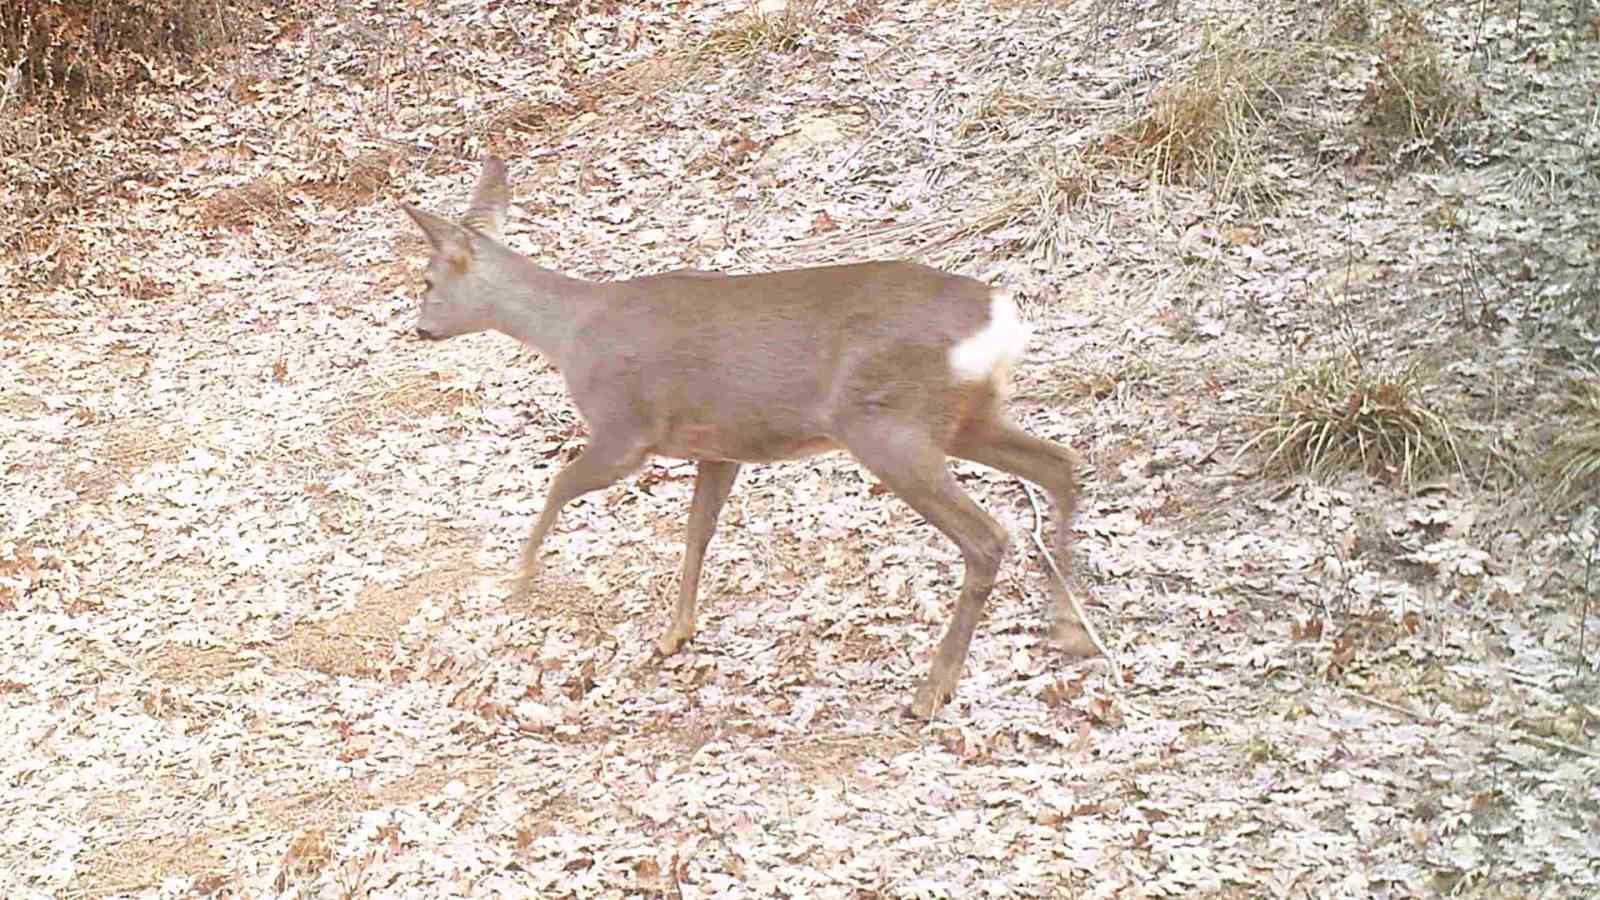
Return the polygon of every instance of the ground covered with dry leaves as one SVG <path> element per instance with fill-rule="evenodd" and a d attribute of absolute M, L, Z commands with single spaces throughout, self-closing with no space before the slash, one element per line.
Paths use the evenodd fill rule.
<path fill-rule="evenodd" d="M 753 18 L 742 3 L 383 3 L 255 5 L 243 43 L 201 77 L 170 77 L 69 144 L 11 160 L 0 200 L 15 212 L 28 189 L 52 202 L 12 233 L 0 275 L 0 893 L 7 897 L 165 896 L 932 897 L 1576 897 L 1600 894 L 1596 521 L 1585 500 L 1556 503 L 1535 476 L 1564 433 L 1562 379 L 1597 360 L 1600 140 L 1594 121 L 1597 26 L 1559 2 L 1432 3 L 1417 19 L 1463 90 L 1427 105 L 1384 81 L 1411 72 L 1394 3 L 826 2 Z M 1037 330 L 1014 405 L 1028 429 L 1079 449 L 1089 464 L 1076 538 L 1090 609 L 1121 664 L 1065 663 L 1050 649 L 1031 501 L 1016 480 L 961 463 L 958 476 L 1018 539 L 954 700 L 933 723 L 900 717 L 942 631 L 961 573 L 958 553 L 841 455 L 746 470 L 708 557 L 700 630 L 687 652 L 662 663 L 650 657 L 671 605 L 693 467 L 667 460 L 568 509 L 532 598 L 509 598 L 508 577 L 551 475 L 584 441 L 557 374 L 498 335 L 423 345 L 410 337 L 425 246 L 396 201 L 458 212 L 486 152 L 507 156 L 515 191 L 508 241 L 550 267 L 598 280 L 692 266 L 742 272 L 875 257 L 911 257 L 1013 287 Z M 1301 359 L 1428 365 L 1420 404 L 1456 426 L 1441 468 L 1415 474 L 1385 462 L 1294 472 L 1270 411 Z"/>

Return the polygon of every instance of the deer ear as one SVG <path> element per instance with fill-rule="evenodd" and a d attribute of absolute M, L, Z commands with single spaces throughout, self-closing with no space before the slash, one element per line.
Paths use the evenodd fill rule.
<path fill-rule="evenodd" d="M 461 226 L 406 203 L 401 203 L 402 208 L 408 215 L 423 231 L 436 252 L 466 256 L 470 255 L 470 236 Z"/>
<path fill-rule="evenodd" d="M 469 207 L 463 219 L 464 224 L 498 240 L 506 217 L 510 196 L 506 178 L 506 166 L 500 158 L 489 157 L 484 160 L 484 166 L 476 187 Z"/>

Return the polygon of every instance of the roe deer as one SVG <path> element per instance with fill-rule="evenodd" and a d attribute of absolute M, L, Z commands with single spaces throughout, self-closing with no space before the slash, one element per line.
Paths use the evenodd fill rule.
<path fill-rule="evenodd" d="M 483 330 L 499 331 L 537 350 L 559 370 L 591 434 L 584 451 L 556 475 L 523 555 L 518 590 L 527 590 L 537 572 L 541 545 L 566 503 L 632 474 L 650 454 L 698 461 L 676 609 L 656 648 L 662 656 L 674 654 L 692 637 L 702 559 L 741 463 L 797 459 L 842 448 L 960 548 L 966 569 L 954 616 L 909 711 L 930 718 L 953 692 L 1007 545 L 1007 532 L 963 491 L 946 466 L 948 455 L 970 460 L 1034 481 L 1049 493 L 1056 507 L 1054 553 L 1065 566 L 1077 491 L 1076 458 L 1070 450 L 1022 432 L 1006 420 L 1000 408 L 1013 362 L 1029 336 L 1010 297 L 975 280 L 909 262 L 870 262 L 738 276 L 683 271 L 609 283 L 589 283 L 543 269 L 501 242 L 509 198 L 503 161 L 486 159 L 469 208 L 459 224 L 404 204 L 433 247 L 416 334 L 430 341 Z M 1067 586 L 1052 578 L 1057 639 L 1070 655 L 1090 655 L 1095 649 L 1070 607 Z"/>

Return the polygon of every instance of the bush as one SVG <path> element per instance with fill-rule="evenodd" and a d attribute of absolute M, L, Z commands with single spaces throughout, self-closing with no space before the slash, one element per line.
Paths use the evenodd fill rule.
<path fill-rule="evenodd" d="M 1424 25 L 1420 14 L 1411 4 L 1395 3 L 1376 41 L 1376 72 L 1363 100 L 1364 113 L 1378 147 L 1408 158 L 1443 145 L 1450 131 L 1466 119 L 1476 114 L 1472 98 L 1460 75 L 1443 62 L 1439 42 Z"/>
<path fill-rule="evenodd" d="M 1337 471 L 1358 470 L 1410 489 L 1423 477 L 1464 468 L 1455 435 L 1463 429 L 1434 400 L 1436 388 L 1430 369 L 1419 360 L 1376 361 L 1349 352 L 1314 361 L 1292 363 L 1252 395 L 1256 428 L 1239 455 L 1258 447 L 1269 451 L 1264 468 L 1287 474 L 1327 475 Z"/>
<path fill-rule="evenodd" d="M 131 87 L 148 79 L 157 65 L 182 65 L 195 55 L 228 40 L 232 15 L 223 0 L 8 0 L 0 5 L 0 99 L 12 104 L 22 102 L 64 110 L 95 110 L 113 102 Z"/>

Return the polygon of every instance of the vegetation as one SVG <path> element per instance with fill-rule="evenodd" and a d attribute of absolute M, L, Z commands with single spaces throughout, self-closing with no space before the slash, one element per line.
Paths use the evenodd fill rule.
<path fill-rule="evenodd" d="M 236 17 L 225 0 L 14 0 L 0 6 L 0 69 L 7 73 L 8 93 L 0 94 L 12 103 L 31 103 L 66 111 L 91 110 L 116 102 L 139 83 L 148 81 L 156 68 L 185 67 L 200 55 L 229 40 Z"/>
<path fill-rule="evenodd" d="M 1365 45 L 1375 54 L 1374 75 L 1361 101 L 1371 149 L 1410 158 L 1442 148 L 1452 129 L 1475 111 L 1461 77 L 1442 61 L 1439 44 L 1426 27 L 1416 6 L 1401 1 L 1384 4 L 1382 25 L 1357 32 L 1377 36 Z M 1346 8 L 1362 9 L 1366 4 L 1348 4 Z M 1365 14 L 1377 17 L 1378 11 L 1368 8 Z"/>
<path fill-rule="evenodd" d="M 1570 380 L 1563 417 L 1564 427 L 1555 440 L 1554 451 L 1549 469 L 1557 503 L 1567 505 L 1600 496 L 1600 373 L 1590 371 Z"/>
<path fill-rule="evenodd" d="M 1276 0 L 1238 5 L 1110 0 L 942 0 L 936 3 L 678 0 L 338 4 L 305 0 L 0 0 L 0 689 L 18 753 L 0 754 L 0 896 L 529 893 L 868 896 L 1268 895 L 1433 892 L 1463 897 L 1600 896 L 1600 845 L 1593 840 L 1600 478 L 1595 30 L 1569 1 Z M 1052 530 L 1022 484 L 975 461 L 950 470 L 1017 540 L 948 716 L 910 729 L 895 711 L 942 631 L 961 557 L 840 456 L 743 470 L 708 558 L 706 612 L 692 657 L 656 661 L 695 465 L 653 460 L 630 489 L 592 494 L 550 544 L 552 578 L 536 596 L 508 597 L 502 584 L 552 476 L 588 436 L 549 362 L 490 336 L 440 347 L 413 338 L 425 247 L 396 201 L 456 209 L 486 152 L 505 156 L 518 180 L 506 241 L 553 269 L 595 281 L 685 268 L 743 273 L 874 258 L 910 258 L 1006 287 L 1033 331 L 1015 370 L 1014 415 L 1085 458 L 1072 591 L 1110 638 L 1126 683 L 1097 664 L 1064 665 L 1050 643 L 1046 580 L 1026 549 Z M 970 840 L 942 841 L 952 810 L 980 810 Z"/>
<path fill-rule="evenodd" d="M 731 23 L 715 31 L 703 41 L 691 46 L 688 54 L 696 60 L 723 63 L 748 60 L 769 52 L 786 52 L 798 49 L 805 35 L 813 28 L 815 0 L 792 0 L 767 9 L 761 4 L 752 4 L 745 12 L 734 17 Z"/>
<path fill-rule="evenodd" d="M 1352 146 L 1358 159 L 1408 161 L 1444 147 L 1453 129 L 1476 112 L 1462 77 L 1442 60 L 1440 40 L 1426 27 L 1419 7 L 1408 0 L 1353 0 L 1337 7 L 1315 35 L 1284 36 L 1276 23 L 1252 21 L 1209 29 L 1187 66 L 1162 82 L 1139 112 L 1107 136 L 1100 147 L 1108 160 L 1145 174 L 1159 184 L 1188 184 L 1206 187 L 1220 199 L 1252 206 L 1281 198 L 1283 186 L 1268 159 L 1309 143 Z M 1315 107 L 1327 105 L 1330 98 L 1312 94 L 1335 74 L 1365 86 L 1347 123 L 1348 134 L 1333 140 L 1318 132 L 1341 119 Z"/>
<path fill-rule="evenodd" d="M 1274 48 L 1253 28 L 1208 32 L 1190 69 L 1158 86 L 1145 110 L 1106 138 L 1103 149 L 1110 158 L 1144 171 L 1159 184 L 1203 184 L 1225 199 L 1247 201 L 1268 182 L 1262 181 L 1263 156 L 1275 143 L 1270 133 L 1288 97 L 1298 93 L 1317 74 L 1309 47 L 1292 41 Z"/>
<path fill-rule="evenodd" d="M 1350 352 L 1306 363 L 1295 361 L 1256 396 L 1259 426 L 1241 452 L 1258 447 L 1267 453 L 1264 467 L 1284 472 L 1320 475 L 1352 468 L 1411 489 L 1423 477 L 1462 468 L 1456 435 L 1459 428 L 1439 404 L 1438 391 L 1425 365 L 1412 359 L 1396 365 L 1366 360 Z"/>

